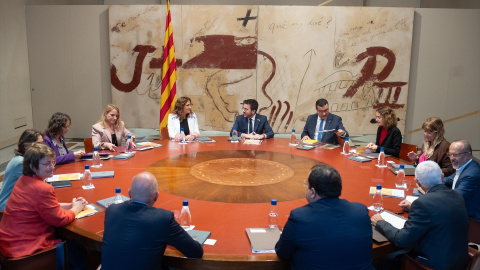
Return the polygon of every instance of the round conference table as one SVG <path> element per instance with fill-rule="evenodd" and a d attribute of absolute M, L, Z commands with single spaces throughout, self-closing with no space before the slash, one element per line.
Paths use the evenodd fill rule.
<path fill-rule="evenodd" d="M 341 154 L 341 147 L 332 150 L 319 148 L 307 151 L 289 145 L 289 140 L 276 138 L 264 140 L 261 145 L 251 145 L 229 142 L 226 137 L 214 137 L 215 143 L 204 143 L 194 142 L 183 145 L 169 140 L 156 141 L 164 146 L 144 151 L 137 151 L 134 157 L 127 160 L 106 160 L 101 168 L 91 168 L 91 172 L 100 171 L 114 171 L 114 178 L 92 179 L 95 189 L 83 190 L 81 181 L 72 181 L 72 187 L 55 189 L 59 202 L 69 202 L 74 197 L 82 196 L 90 203 L 114 196 L 116 187 L 120 187 L 123 195 L 128 196 L 128 190 L 133 176 L 143 171 L 152 172 L 157 178 L 160 195 L 154 206 L 172 211 L 181 209 L 183 200 L 188 199 L 192 217 L 192 223 L 196 230 L 211 231 L 210 239 L 218 240 L 214 245 L 203 245 L 204 255 L 202 259 L 187 259 L 173 247 L 168 246 L 165 252 L 165 261 L 169 266 L 192 269 L 225 269 L 233 267 L 237 269 L 289 269 L 289 263 L 281 260 L 274 254 L 263 254 L 253 253 L 245 229 L 267 227 L 270 199 L 278 199 L 279 227 L 283 227 L 287 220 L 291 210 L 306 204 L 304 181 L 308 177 L 311 167 L 317 164 L 327 164 L 337 169 L 342 177 L 342 194 L 340 198 L 370 206 L 373 198 L 369 193 L 369 187 L 379 184 L 386 188 L 395 188 L 395 175 L 387 168 L 378 168 L 375 161 L 362 163 L 347 159 L 347 156 Z M 67 238 L 79 241 L 88 248 L 100 251 L 104 227 L 104 211 L 94 215 L 78 219 L 61 229 L 60 233 Z M 91 160 L 56 166 L 55 174 L 83 172 L 84 165 L 91 164 Z M 389 243 L 378 244 L 373 242 L 373 261 L 396 249 Z M 395 213 L 403 212 L 397 204 L 402 200 L 395 198 L 384 198 L 384 208 Z M 407 176 L 414 187 L 414 177 Z M 397 163 L 398 159 L 386 158 Z M 347 248 L 349 243 L 343 243 Z"/>

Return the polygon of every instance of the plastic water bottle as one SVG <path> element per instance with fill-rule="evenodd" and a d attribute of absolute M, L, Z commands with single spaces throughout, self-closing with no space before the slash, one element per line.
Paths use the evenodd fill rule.
<path fill-rule="evenodd" d="M 396 185 L 396 188 L 400 188 L 404 189 L 406 185 L 404 183 L 405 176 L 404 165 L 402 164 L 401 163 L 400 168 L 397 173 L 395 185 Z"/>
<path fill-rule="evenodd" d="M 132 135 L 128 135 L 126 143 L 126 149 L 125 153 L 133 153 L 133 142 L 131 136 Z"/>
<path fill-rule="evenodd" d="M 124 202 L 124 200 L 121 194 L 121 188 L 117 187 L 115 190 L 116 196 L 115 194 L 114 200 L 114 204 L 119 204 Z"/>
<path fill-rule="evenodd" d="M 278 228 L 278 218 L 277 205 L 277 201 L 276 199 L 272 199 L 271 202 L 271 207 L 270 211 L 268 215 L 268 224 L 269 228 Z"/>
<path fill-rule="evenodd" d="M 346 136 L 343 148 L 343 154 L 348 155 L 346 154 L 350 154 L 350 147 L 349 138 L 347 137 Z"/>
<path fill-rule="evenodd" d="M 373 205 L 374 211 L 379 212 L 383 209 L 383 198 L 381 192 L 382 187 L 379 183 L 376 187 L 376 191 L 374 195 L 373 196 Z"/>
<path fill-rule="evenodd" d="M 190 228 L 191 222 L 191 215 L 188 204 L 188 200 L 184 200 L 183 202 L 183 206 L 180 215 L 180 225 L 185 229 L 186 229 Z"/>
<path fill-rule="evenodd" d="M 89 165 L 85 165 L 85 170 L 83 176 L 83 187 L 87 188 L 91 188 L 93 187 L 91 174 L 90 170 Z"/>
<path fill-rule="evenodd" d="M 185 142 L 185 136 L 184 129 L 182 128 L 180 129 L 180 133 L 181 139 L 180 137 L 180 141 L 183 145 Z"/>
<path fill-rule="evenodd" d="M 295 133 L 295 129 L 292 129 L 292 134 L 290 140 L 290 145 L 297 145 L 296 137 Z"/>
<path fill-rule="evenodd" d="M 232 140 L 230 141 L 234 142 L 238 142 L 238 137 L 237 126 L 234 126 L 232 132 Z"/>
<path fill-rule="evenodd" d="M 379 156 L 378 157 L 378 166 L 385 167 L 385 158 L 384 147 L 381 147 Z"/>
<path fill-rule="evenodd" d="M 94 168 L 98 168 L 102 166 L 102 165 L 99 153 L 98 152 L 98 147 L 94 147 L 94 151 L 92 160 L 93 162 L 92 167 Z"/>

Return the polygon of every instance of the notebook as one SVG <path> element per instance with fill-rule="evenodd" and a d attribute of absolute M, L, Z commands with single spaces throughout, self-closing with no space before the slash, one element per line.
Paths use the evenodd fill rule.
<path fill-rule="evenodd" d="M 50 184 L 55 188 L 68 187 L 72 186 L 71 182 L 70 180 L 66 180 L 64 181 L 59 181 L 51 182 Z"/>
<path fill-rule="evenodd" d="M 360 156 L 365 157 L 372 159 L 378 159 L 379 153 L 363 153 L 361 154 L 360 155 Z M 385 154 L 385 157 L 389 157 L 392 155 L 389 155 Z"/>
<path fill-rule="evenodd" d="M 317 147 L 313 145 L 303 145 L 298 147 L 295 149 L 304 150 L 311 150 Z"/>
<path fill-rule="evenodd" d="M 382 194 L 382 196 L 389 197 L 401 198 L 405 198 L 405 191 L 400 189 L 394 189 L 386 188 L 382 188 L 381 192 Z M 370 187 L 370 195 L 374 195 L 376 191 L 376 187 L 372 187 L 374 186 Z"/>
<path fill-rule="evenodd" d="M 368 162 L 373 160 L 365 157 L 359 156 L 350 156 L 346 158 L 352 160 L 359 162 Z"/>
<path fill-rule="evenodd" d="M 403 164 L 404 165 L 404 169 L 415 169 L 415 166 L 406 164 Z M 395 164 L 396 163 L 392 164 L 392 167 L 396 169 L 400 169 L 400 165 L 402 164 Z"/>
<path fill-rule="evenodd" d="M 196 140 L 200 142 L 216 142 L 216 141 L 208 137 L 198 137 Z"/>
<path fill-rule="evenodd" d="M 99 212 L 103 212 L 104 210 L 101 208 L 92 203 L 93 204 L 87 204 L 84 209 L 84 210 L 79 213 L 74 217 L 77 219 L 82 218 L 84 217 L 93 215 Z"/>
<path fill-rule="evenodd" d="M 385 236 L 375 229 L 375 226 L 372 225 L 372 232 L 373 232 L 372 236 L 373 240 L 377 242 L 377 243 L 381 243 L 389 241 L 388 240 Z"/>
<path fill-rule="evenodd" d="M 115 160 L 125 160 L 129 159 L 135 155 L 132 153 L 123 153 L 118 155 L 117 155 L 112 158 Z"/>
<path fill-rule="evenodd" d="M 103 207 L 106 208 L 112 204 L 114 203 L 115 196 L 111 197 L 97 201 L 97 205 L 98 204 Z M 121 195 L 124 200 L 124 202 L 127 202 L 131 199 L 123 195 Z"/>
<path fill-rule="evenodd" d="M 279 239 L 281 234 L 277 228 L 246 228 L 246 232 L 250 241 L 253 254 L 254 253 L 275 253 L 275 246 Z"/>
<path fill-rule="evenodd" d="M 103 171 L 99 172 L 91 172 L 91 175 L 92 179 L 103 178 L 110 178 L 114 177 L 114 171 Z"/>
<path fill-rule="evenodd" d="M 408 176 L 414 176 L 415 174 L 415 168 L 411 169 L 413 168 L 407 168 L 409 169 L 404 169 L 405 175 Z M 392 167 L 392 168 L 389 169 L 392 171 L 396 176 L 397 174 L 399 170 L 400 169 L 396 169 Z"/>
<path fill-rule="evenodd" d="M 196 241 L 203 245 L 204 242 L 210 237 L 211 233 L 211 232 L 206 231 L 194 230 L 188 230 L 187 233 Z"/>

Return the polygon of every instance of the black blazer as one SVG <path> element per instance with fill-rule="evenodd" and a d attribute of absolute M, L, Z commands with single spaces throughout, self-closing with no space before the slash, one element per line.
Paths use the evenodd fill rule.
<path fill-rule="evenodd" d="M 469 260 L 468 249 L 468 219 L 464 201 L 461 195 L 442 184 L 438 184 L 433 187 L 424 195 L 420 197 L 412 203 L 408 218 L 404 225 L 403 229 L 399 230 L 386 221 L 378 221 L 375 228 L 382 233 L 393 243 L 400 248 L 413 248 L 411 254 L 414 258 L 421 256 L 429 260 L 421 260 L 426 266 L 438 270 L 443 270 L 466 269 Z"/>
<path fill-rule="evenodd" d="M 395 126 L 390 127 L 387 132 L 387 134 L 384 140 L 380 146 L 379 143 L 381 132 L 383 127 L 379 126 L 377 131 L 376 142 L 377 148 L 376 152 L 379 153 L 380 151 L 380 147 L 384 147 L 384 150 L 385 154 L 391 155 L 396 157 L 400 157 L 399 156 L 402 140 L 402 136 L 400 130 Z"/>
<path fill-rule="evenodd" d="M 107 209 L 105 214 L 104 231 L 102 249 L 102 269 L 162 269 L 162 258 L 167 244 L 175 247 L 187 257 L 194 258 L 201 258 L 203 255 L 203 249 L 201 244 L 191 238 L 189 234 L 175 221 L 173 213 L 169 211 L 152 207 L 136 202 L 132 202 L 114 205 L 110 205 Z"/>

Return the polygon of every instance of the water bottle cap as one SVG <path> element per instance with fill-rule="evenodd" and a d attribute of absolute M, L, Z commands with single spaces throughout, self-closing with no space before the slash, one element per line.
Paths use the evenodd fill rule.
<path fill-rule="evenodd" d="M 183 132 L 184 130 L 184 128 L 179 129 Z"/>
<path fill-rule="evenodd" d="M 85 165 L 85 170 L 89 170 L 89 165 Z"/>
<path fill-rule="evenodd" d="M 94 147 L 94 152 L 98 151 L 98 147 Z"/>
<path fill-rule="evenodd" d="M 402 163 L 400 166 L 400 169 L 404 169 L 404 165 Z"/>
<path fill-rule="evenodd" d="M 131 135 L 127 135 L 129 136 L 126 138 L 131 139 Z"/>
<path fill-rule="evenodd" d="M 235 126 L 234 124 L 233 129 L 235 129 L 236 131 L 237 127 L 236 124 Z"/>
<path fill-rule="evenodd" d="M 272 199 L 271 201 L 271 205 L 274 205 L 272 206 L 277 205 L 277 200 L 276 199 Z"/>
<path fill-rule="evenodd" d="M 381 184 L 377 184 L 376 189 L 379 190 L 377 189 L 382 189 L 382 188 Z"/>
<path fill-rule="evenodd" d="M 347 137 L 346 136 L 345 141 L 349 141 L 349 137 Z"/>
<path fill-rule="evenodd" d="M 115 189 L 115 193 L 118 193 L 116 194 L 121 193 L 121 189 L 122 188 L 118 187 L 116 188 Z"/>
<path fill-rule="evenodd" d="M 384 147 L 381 147 L 380 151 L 384 151 Z"/>
<path fill-rule="evenodd" d="M 188 206 L 188 200 L 184 200 L 183 202 L 183 206 Z"/>
<path fill-rule="evenodd" d="M 292 132 L 295 133 L 295 129 L 292 129 Z"/>

